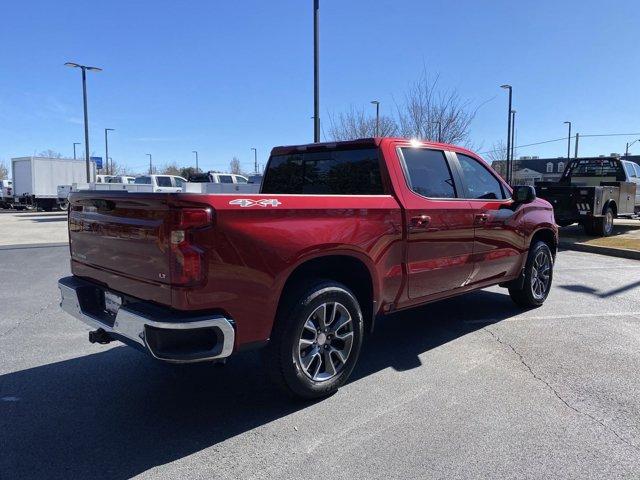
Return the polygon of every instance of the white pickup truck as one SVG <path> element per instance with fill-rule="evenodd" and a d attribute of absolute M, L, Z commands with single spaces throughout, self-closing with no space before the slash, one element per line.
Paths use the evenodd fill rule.
<path fill-rule="evenodd" d="M 137 176 L 134 180 L 133 185 L 151 185 L 153 192 L 182 192 L 187 182 L 183 177 L 171 175 L 157 175 L 147 175 Z"/>
<path fill-rule="evenodd" d="M 13 186 L 12 181 L 3 178 L 0 182 L 0 208 L 8 209 L 13 207 Z"/>

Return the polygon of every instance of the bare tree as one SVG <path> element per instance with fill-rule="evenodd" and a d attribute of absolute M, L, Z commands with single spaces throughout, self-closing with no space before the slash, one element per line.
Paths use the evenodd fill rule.
<path fill-rule="evenodd" d="M 507 148 L 503 140 L 500 140 L 492 144 L 492 149 L 486 153 L 486 158 L 495 170 L 504 178 L 506 178 L 506 168 Z"/>
<path fill-rule="evenodd" d="M 229 173 L 236 174 L 240 174 L 242 173 L 240 161 L 237 157 L 234 156 L 229 165 Z"/>
<path fill-rule="evenodd" d="M 373 137 L 376 135 L 376 120 L 375 116 L 367 115 L 364 109 L 357 109 L 352 106 L 349 111 L 345 113 L 341 113 L 336 117 L 329 115 L 330 124 L 329 129 L 329 135 L 331 139 L 339 141 Z M 396 122 L 391 116 L 380 116 L 378 132 L 379 136 L 392 136 L 397 135 L 398 129 Z"/>
<path fill-rule="evenodd" d="M 398 106 L 398 116 L 401 133 L 403 137 L 435 141 L 439 139 L 444 143 L 465 144 L 469 139 L 469 129 L 478 109 L 471 106 L 470 100 L 463 100 L 456 89 L 441 89 L 439 85 L 439 76 L 431 77 L 425 71 L 419 79 L 411 85 L 404 97 L 404 102 Z"/>
<path fill-rule="evenodd" d="M 180 176 L 181 171 L 180 167 L 177 166 L 176 162 L 171 162 L 166 164 L 160 169 L 160 173 L 166 175 L 171 175 Z"/>
<path fill-rule="evenodd" d="M 7 179 L 9 174 L 9 171 L 6 163 L 4 160 L 0 160 L 0 179 Z"/>
<path fill-rule="evenodd" d="M 52 158 L 62 158 L 62 154 L 56 151 L 49 149 L 37 153 L 39 157 Z"/>

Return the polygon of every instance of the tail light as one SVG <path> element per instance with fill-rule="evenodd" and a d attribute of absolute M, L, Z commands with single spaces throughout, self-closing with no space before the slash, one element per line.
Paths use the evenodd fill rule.
<path fill-rule="evenodd" d="M 208 208 L 185 208 L 176 211 L 174 222 L 170 235 L 171 257 L 172 257 L 171 284 L 189 285 L 201 282 L 205 278 L 204 261 L 204 251 L 192 241 L 194 230 L 211 225 L 212 221 L 212 211 Z"/>

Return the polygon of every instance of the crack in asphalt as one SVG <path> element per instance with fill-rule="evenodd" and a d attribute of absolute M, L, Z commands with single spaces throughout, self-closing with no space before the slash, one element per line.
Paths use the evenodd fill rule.
<path fill-rule="evenodd" d="M 572 405 L 559 394 L 559 393 L 551 384 L 534 372 L 530 365 L 526 362 L 522 354 L 515 349 L 511 344 L 501 339 L 494 331 L 489 328 L 484 329 L 501 345 L 508 348 L 519 358 L 520 362 L 536 380 L 544 384 L 554 395 L 558 399 L 568 408 L 580 415 L 587 417 L 611 433 L 623 443 L 637 451 L 640 452 L 640 448 L 635 445 L 624 438 L 613 429 L 607 425 L 601 420 L 595 417 L 587 412 L 583 411 Z"/>
<path fill-rule="evenodd" d="M 26 318 L 19 320 L 15 325 L 4 332 L 0 333 L 0 338 L 3 338 L 9 335 L 19 328 L 25 321 L 29 321 L 34 319 L 50 307 L 55 304 L 59 302 L 58 300 L 53 300 L 42 307 L 32 315 Z"/>

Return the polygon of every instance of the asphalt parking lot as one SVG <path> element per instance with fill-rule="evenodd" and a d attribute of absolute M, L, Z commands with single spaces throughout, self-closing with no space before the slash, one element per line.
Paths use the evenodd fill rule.
<path fill-rule="evenodd" d="M 117 342 L 106 346 L 88 344 L 86 327 L 59 310 L 56 279 L 69 273 L 67 247 L 25 246 L 0 248 L 0 422 L 0 478 L 187 478 L 347 478 L 639 478 L 640 470 L 640 262 L 577 252 L 559 253 L 553 291 L 544 307 L 524 313 L 516 309 L 502 289 L 494 288 L 387 318 L 367 342 L 352 380 L 333 397 L 317 403 L 292 402 L 281 397 L 265 379 L 255 352 L 234 357 L 226 366 L 166 367 Z"/>

